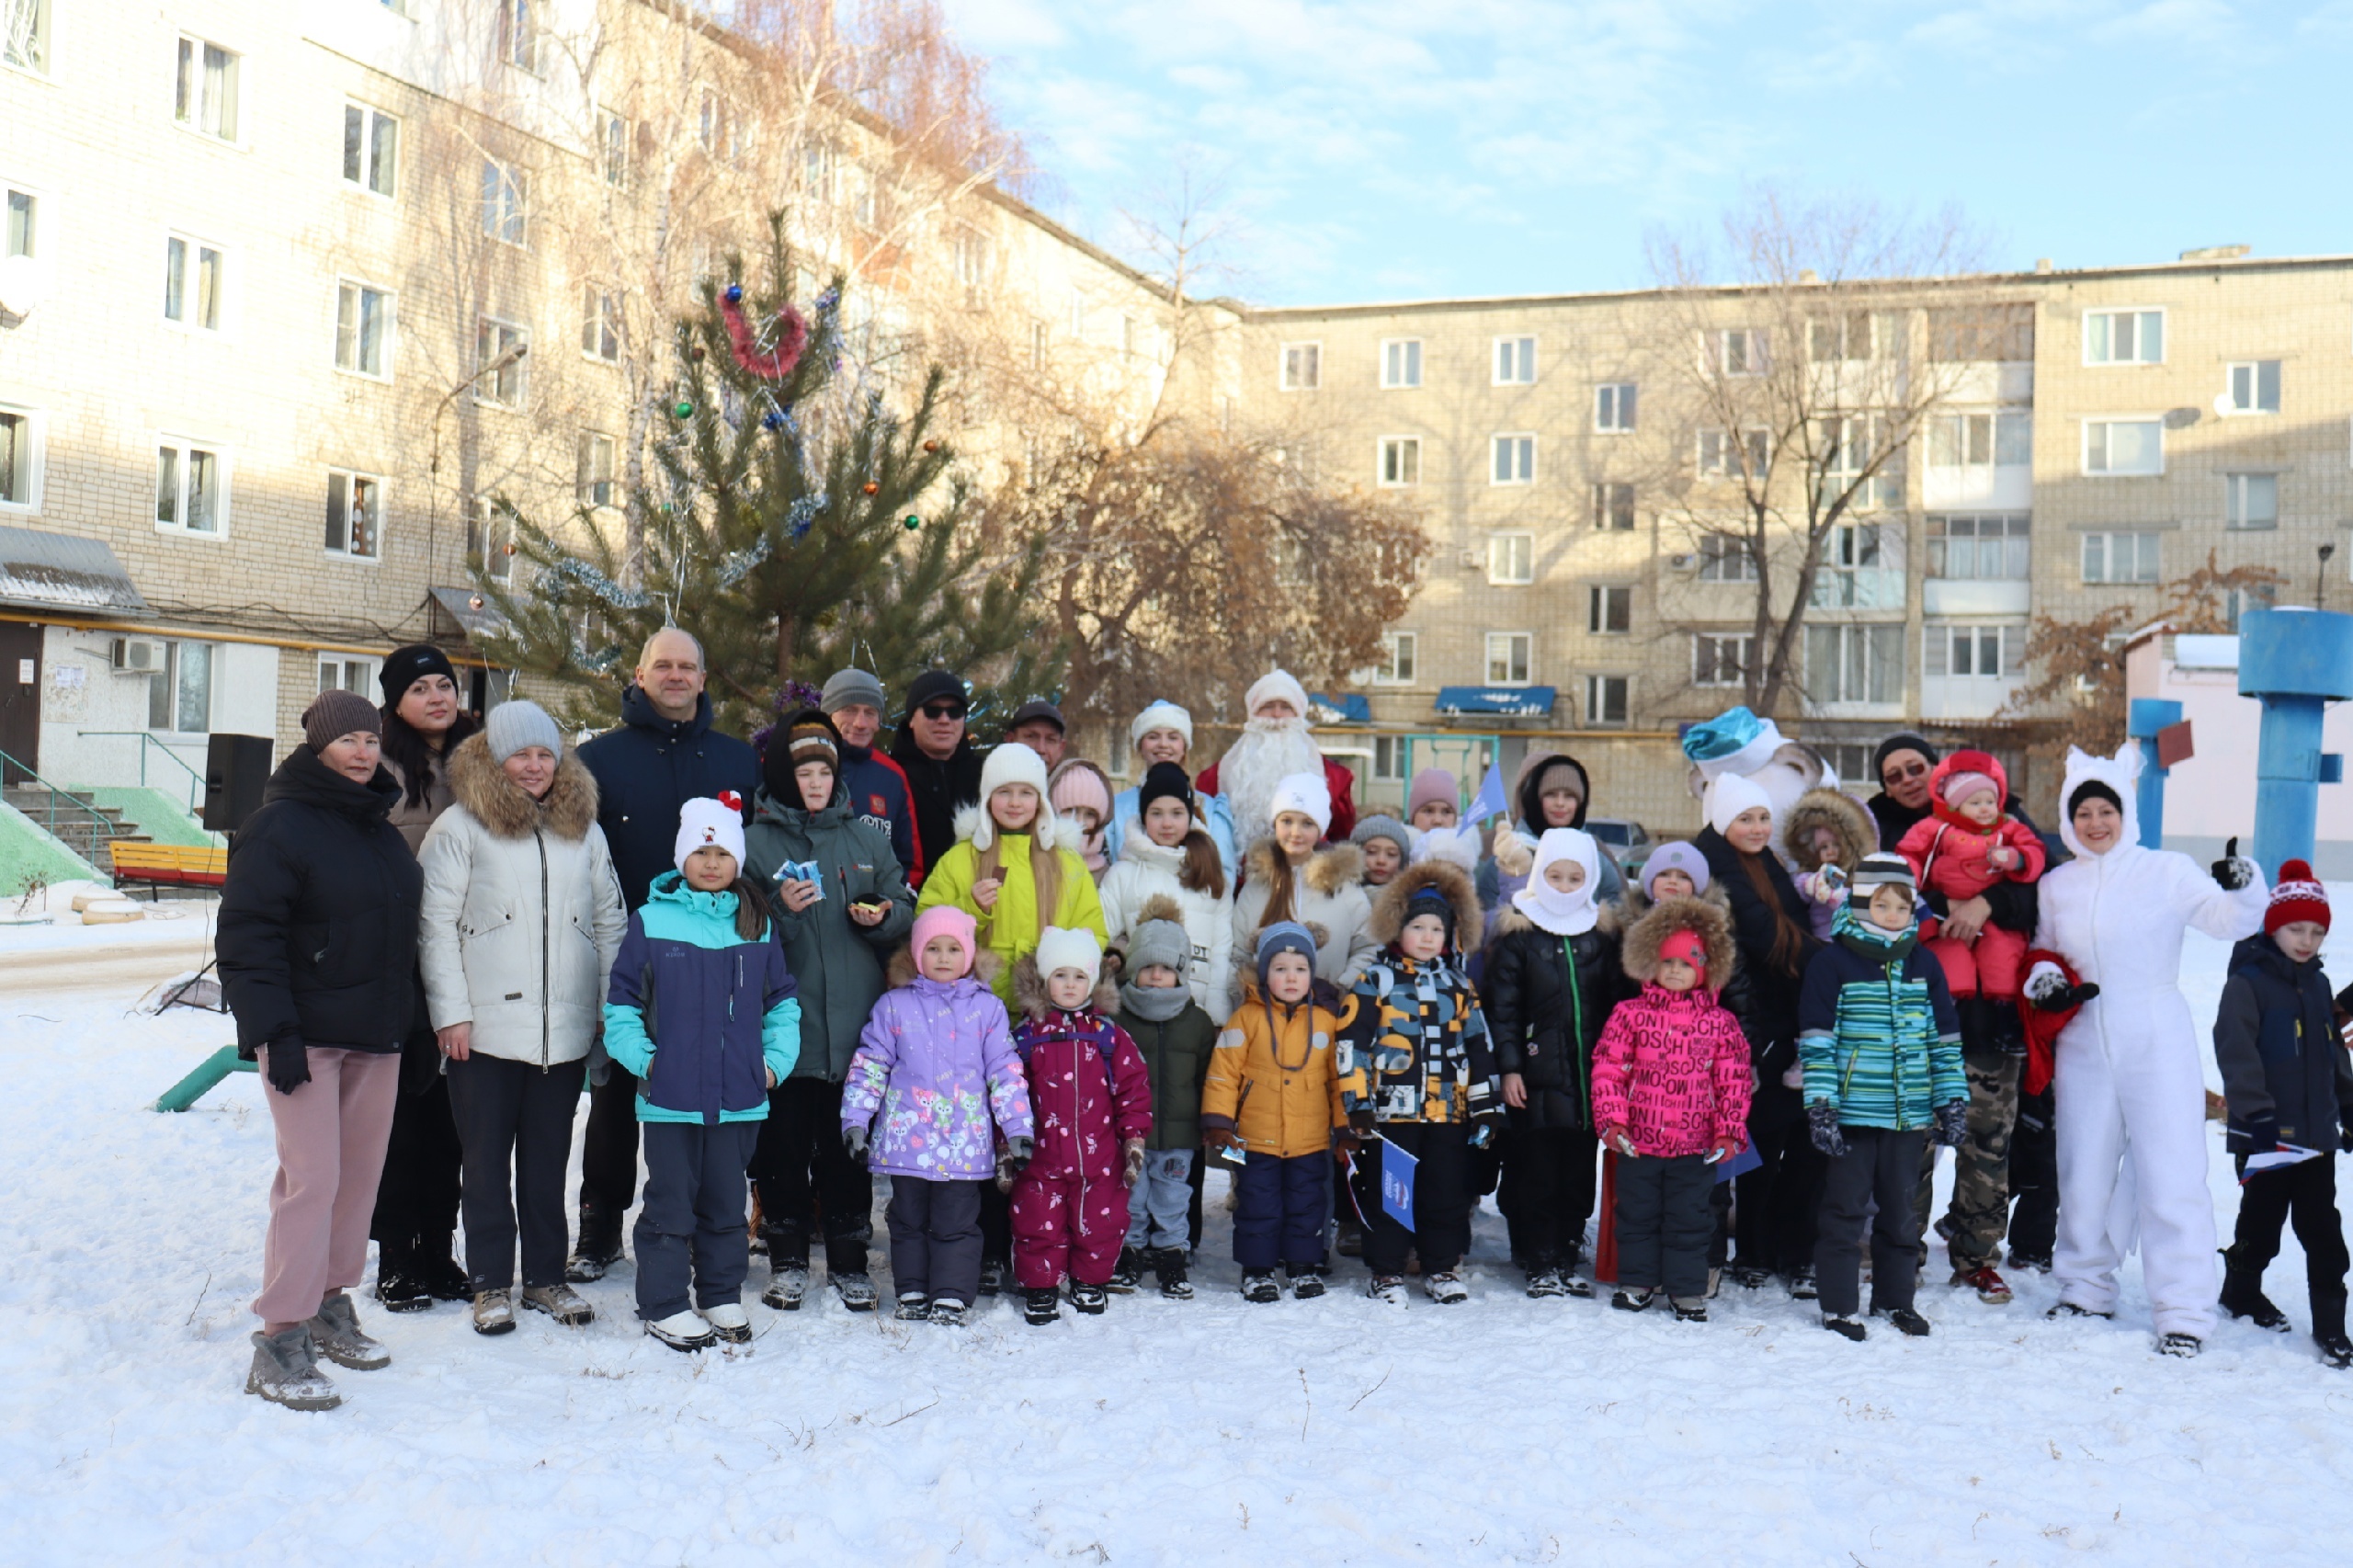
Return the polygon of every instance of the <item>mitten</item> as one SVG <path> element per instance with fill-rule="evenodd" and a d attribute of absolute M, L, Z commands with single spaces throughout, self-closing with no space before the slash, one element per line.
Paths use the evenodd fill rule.
<path fill-rule="evenodd" d="M 1623 1125 L 1613 1125 L 1602 1131 L 1601 1141 L 1605 1147 L 1628 1157 L 1633 1157 L 1636 1152 L 1631 1142 L 1628 1130 Z"/>
<path fill-rule="evenodd" d="M 843 1139 L 846 1151 L 852 1161 L 861 1165 L 866 1163 L 870 1142 L 870 1132 L 867 1125 L 854 1124 L 844 1129 Z"/>
<path fill-rule="evenodd" d="M 1716 1140 L 1706 1153 L 1706 1163 L 1712 1165 L 1733 1158 L 1745 1147 L 1744 1142 L 1736 1136 L 1727 1135 Z"/>
<path fill-rule="evenodd" d="M 1122 1142 L 1123 1155 L 1122 1184 L 1131 1189 L 1136 1186 L 1142 1173 L 1145 1154 L 1144 1141 L 1140 1138 L 1131 1138 Z"/>
<path fill-rule="evenodd" d="M 2100 993 L 2100 987 L 2095 983 L 2068 983 L 2063 974 L 2054 969 L 2040 971 L 2029 984 L 2027 991 L 2029 1001 L 2039 1010 L 2055 1013 L 2068 1011 L 2097 996 Z"/>
<path fill-rule="evenodd" d="M 2237 892 L 2250 885 L 2257 874 L 2258 869 L 2254 862 L 2239 856 L 2236 849 L 2237 840 L 2234 835 L 2226 841 L 2224 857 L 2211 864 L 2211 870 L 2213 880 L 2225 891 Z"/>
<path fill-rule="evenodd" d="M 290 1096 L 297 1088 L 310 1082 L 312 1076 L 308 1063 L 306 1044 L 299 1035 L 289 1035 L 268 1042 L 265 1049 L 267 1057 L 265 1074 L 271 1086 L 281 1094 Z"/>
<path fill-rule="evenodd" d="M 2339 1137 L 2339 1148 L 2341 1152 L 2353 1153 L 2353 1121 L 2348 1121 L 2344 1126 Z"/>
<path fill-rule="evenodd" d="M 1369 1136 L 1374 1131 L 1375 1117 L 1373 1110 L 1368 1106 L 1356 1108 L 1348 1113 L 1348 1123 L 1351 1131 L 1360 1137 Z"/>
<path fill-rule="evenodd" d="M 2266 1117 L 2246 1119 L 2242 1123 L 2248 1153 L 2272 1153 L 2279 1147 L 2280 1140 L 2276 1118 Z"/>
<path fill-rule="evenodd" d="M 1212 1127 L 1204 1131 L 1202 1140 L 1205 1146 L 1212 1149 L 1230 1150 L 1242 1147 L 1243 1142 L 1237 1131 L 1230 1127 Z"/>
<path fill-rule="evenodd" d="M 1000 1151 L 996 1163 L 996 1180 L 1001 1191 L 1009 1191 L 1011 1187 L 1031 1161 L 1034 1150 L 1033 1139 L 1028 1136 L 1016 1136 L 1008 1140 L 1004 1149 Z"/>
<path fill-rule="evenodd" d="M 1954 1101 L 1935 1108 L 1936 1142 L 1948 1147 L 1959 1148 L 1967 1138 L 1967 1101 Z"/>
<path fill-rule="evenodd" d="M 1807 1107 L 1810 1140 L 1818 1150 L 1833 1158 L 1842 1157 L 1847 1152 L 1847 1147 L 1835 1108 L 1826 1102 L 1816 1102 Z"/>

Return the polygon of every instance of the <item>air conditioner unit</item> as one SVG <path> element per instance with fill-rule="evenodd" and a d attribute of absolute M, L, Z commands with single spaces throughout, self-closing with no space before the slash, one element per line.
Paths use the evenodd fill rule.
<path fill-rule="evenodd" d="M 1671 569 L 1679 572 L 1691 570 L 1697 564 L 1697 558 L 1693 553 L 1685 552 L 1669 555 L 1667 563 Z"/>
<path fill-rule="evenodd" d="M 1462 569 L 1474 570 L 1480 567 L 1482 563 L 1480 552 L 1473 549 L 1465 548 L 1460 553 L 1460 564 Z"/>
<path fill-rule="evenodd" d="M 167 650 L 165 642 L 153 639 L 117 637 L 111 642 L 111 663 L 114 670 L 126 675 L 151 676 L 164 674 L 167 664 Z"/>

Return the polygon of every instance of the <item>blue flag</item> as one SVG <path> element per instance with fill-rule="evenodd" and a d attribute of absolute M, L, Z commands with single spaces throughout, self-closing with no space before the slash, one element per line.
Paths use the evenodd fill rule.
<path fill-rule="evenodd" d="M 1463 819 L 1467 825 L 1475 825 L 1495 815 L 1507 812 L 1508 805 L 1506 783 L 1499 766 L 1492 764 Z"/>
<path fill-rule="evenodd" d="M 1382 1142 L 1380 1189 L 1383 1210 L 1391 1218 L 1409 1231 L 1414 1228 L 1414 1197 L 1417 1159 L 1402 1147 L 1383 1138 Z"/>

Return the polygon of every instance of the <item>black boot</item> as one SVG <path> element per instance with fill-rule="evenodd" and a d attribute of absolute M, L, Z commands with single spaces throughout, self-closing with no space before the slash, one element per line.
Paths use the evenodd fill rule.
<path fill-rule="evenodd" d="M 2336 1369 L 2353 1368 L 2353 1341 L 2346 1334 L 2347 1299 L 2343 1293 L 2332 1296 L 2315 1296 L 2312 1299 L 2313 1335 L 2325 1364 Z"/>
<path fill-rule="evenodd" d="M 374 1292 L 378 1301 L 389 1312 L 404 1313 L 425 1311 L 432 1306 L 433 1296 L 415 1270 L 416 1246 L 413 1237 L 381 1240 L 379 1244 L 379 1272 Z"/>
<path fill-rule="evenodd" d="M 2272 1332 L 2287 1333 L 2291 1326 L 2284 1312 L 2268 1299 L 2260 1288 L 2261 1274 L 2232 1266 L 2226 1262 L 2224 1280 L 2218 1303 L 2233 1317 L 2248 1319 L 2255 1326 Z"/>
<path fill-rule="evenodd" d="M 468 1271 L 454 1259 L 454 1236 L 444 1233 L 421 1237 L 415 1256 L 415 1275 L 433 1299 L 450 1302 L 471 1301 L 474 1290 Z"/>
<path fill-rule="evenodd" d="M 2012 1057 L 2025 1057 L 2029 1052 L 2018 1006 L 2015 1000 L 1989 999 L 1985 1004 L 1988 1013 L 1986 1040 L 1988 1048 Z"/>
<path fill-rule="evenodd" d="M 566 1265 L 565 1278 L 574 1284 L 598 1281 L 622 1255 L 620 1214 L 608 1214 L 599 1204 L 584 1199 L 579 1209 L 577 1243 Z"/>
<path fill-rule="evenodd" d="M 1175 1300 L 1191 1300 L 1195 1291 L 1188 1279 L 1186 1254 L 1183 1248 L 1173 1246 L 1157 1250 L 1152 1255 L 1153 1266 L 1163 1297 Z"/>

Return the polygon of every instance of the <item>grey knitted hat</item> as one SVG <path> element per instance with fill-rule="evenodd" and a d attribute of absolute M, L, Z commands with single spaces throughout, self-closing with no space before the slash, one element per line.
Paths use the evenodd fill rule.
<path fill-rule="evenodd" d="M 1350 835 L 1350 842 L 1361 848 L 1371 838 L 1386 838 L 1397 846 L 1402 856 L 1411 858 L 1414 846 L 1414 834 L 1404 824 L 1392 817 L 1381 814 L 1375 814 L 1359 819 Z"/>
<path fill-rule="evenodd" d="M 1178 923 L 1162 918 L 1145 921 L 1136 926 L 1129 943 L 1126 960 L 1126 972 L 1131 975 L 1139 974 L 1143 968 L 1157 964 L 1171 968 L 1182 979 L 1186 977 L 1192 955 L 1192 946 L 1185 928 Z"/>
<path fill-rule="evenodd" d="M 503 763 L 516 753 L 531 745 L 542 746 L 560 757 L 563 752 L 562 735 L 553 719 L 541 707 L 527 699 L 513 699 L 492 710 L 484 725 L 485 741 L 494 762 Z"/>
<path fill-rule="evenodd" d="M 347 733 L 361 733 L 381 735 L 382 721 L 378 708 L 356 693 L 335 688 L 321 695 L 304 713 L 301 720 L 306 740 L 315 755 Z"/>
<path fill-rule="evenodd" d="M 861 704 L 873 707 L 879 714 L 887 711 L 885 691 L 879 678 L 871 673 L 850 666 L 835 673 L 823 686 L 820 705 L 823 712 L 830 717 L 847 706 Z"/>

